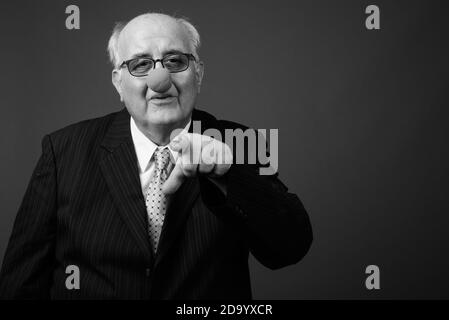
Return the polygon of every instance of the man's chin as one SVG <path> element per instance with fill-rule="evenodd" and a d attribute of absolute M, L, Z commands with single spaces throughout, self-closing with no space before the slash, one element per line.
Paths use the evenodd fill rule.
<path fill-rule="evenodd" d="M 187 120 L 183 113 L 178 109 L 170 109 L 166 109 L 157 111 L 152 113 L 149 117 L 149 122 L 153 125 L 163 126 L 164 125 L 168 125 L 173 126 L 171 125 L 182 123 L 186 121 L 188 121 Z"/>

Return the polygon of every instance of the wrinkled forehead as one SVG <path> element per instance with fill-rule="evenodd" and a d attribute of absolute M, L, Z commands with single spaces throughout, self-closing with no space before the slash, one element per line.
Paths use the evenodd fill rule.
<path fill-rule="evenodd" d="M 177 51 L 190 53 L 188 33 L 184 27 L 174 19 L 166 17 L 148 17 L 144 18 L 138 18 L 131 21 L 127 24 L 120 34 L 118 41 L 118 50 L 120 61 L 130 59 L 136 56 L 145 54 L 155 58 L 161 58 L 166 52 Z"/>

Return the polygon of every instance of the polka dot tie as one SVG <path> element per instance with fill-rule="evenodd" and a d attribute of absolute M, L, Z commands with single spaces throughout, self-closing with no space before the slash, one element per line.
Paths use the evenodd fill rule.
<path fill-rule="evenodd" d="M 153 253 L 157 251 L 158 244 L 161 233 L 167 207 L 167 199 L 162 190 L 162 186 L 170 174 L 170 152 L 168 148 L 160 149 L 162 148 L 157 148 L 153 155 L 155 163 L 155 169 L 146 194 L 146 204 L 149 222 L 149 232 L 153 249 Z"/>

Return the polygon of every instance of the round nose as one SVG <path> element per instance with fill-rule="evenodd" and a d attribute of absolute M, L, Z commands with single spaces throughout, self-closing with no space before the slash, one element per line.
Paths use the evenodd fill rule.
<path fill-rule="evenodd" d="M 157 68 L 155 69 L 150 71 L 147 77 L 147 84 L 150 89 L 156 92 L 161 93 L 167 91 L 171 86 L 171 80 L 169 74 L 169 72 L 164 68 Z"/>

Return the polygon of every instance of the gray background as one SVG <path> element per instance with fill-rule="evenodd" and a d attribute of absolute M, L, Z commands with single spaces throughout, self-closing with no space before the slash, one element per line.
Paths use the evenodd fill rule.
<path fill-rule="evenodd" d="M 448 101 L 446 95 L 449 74 L 448 57 L 447 7 L 443 1 L 182 1 L 15 1 L 0 3 L 1 61 L 1 153 L 0 177 L 1 181 L 0 256 L 2 260 L 17 210 L 40 152 L 40 142 L 43 135 L 74 122 L 119 110 L 121 106 L 110 79 L 111 70 L 105 50 L 113 23 L 150 10 L 159 10 L 189 17 L 199 28 L 203 41 L 201 56 L 207 65 L 199 106 L 221 118 L 234 120 L 256 128 L 279 128 L 280 142 L 279 168 L 281 178 L 303 201 L 311 217 L 315 239 L 310 252 L 300 264 L 277 271 L 270 271 L 251 259 L 254 297 L 287 299 L 338 298 L 448 298 L 449 246 L 447 232 L 449 226 L 447 194 L 448 190 Z M 381 9 L 381 31 L 368 31 L 365 27 L 365 6 L 375 3 Z M 379 265 L 381 272 L 381 290 L 369 292 L 364 286 L 366 266 L 370 264 Z M 81 9 L 81 29 L 73 32 L 65 29 L 65 7 L 76 3 Z"/>

